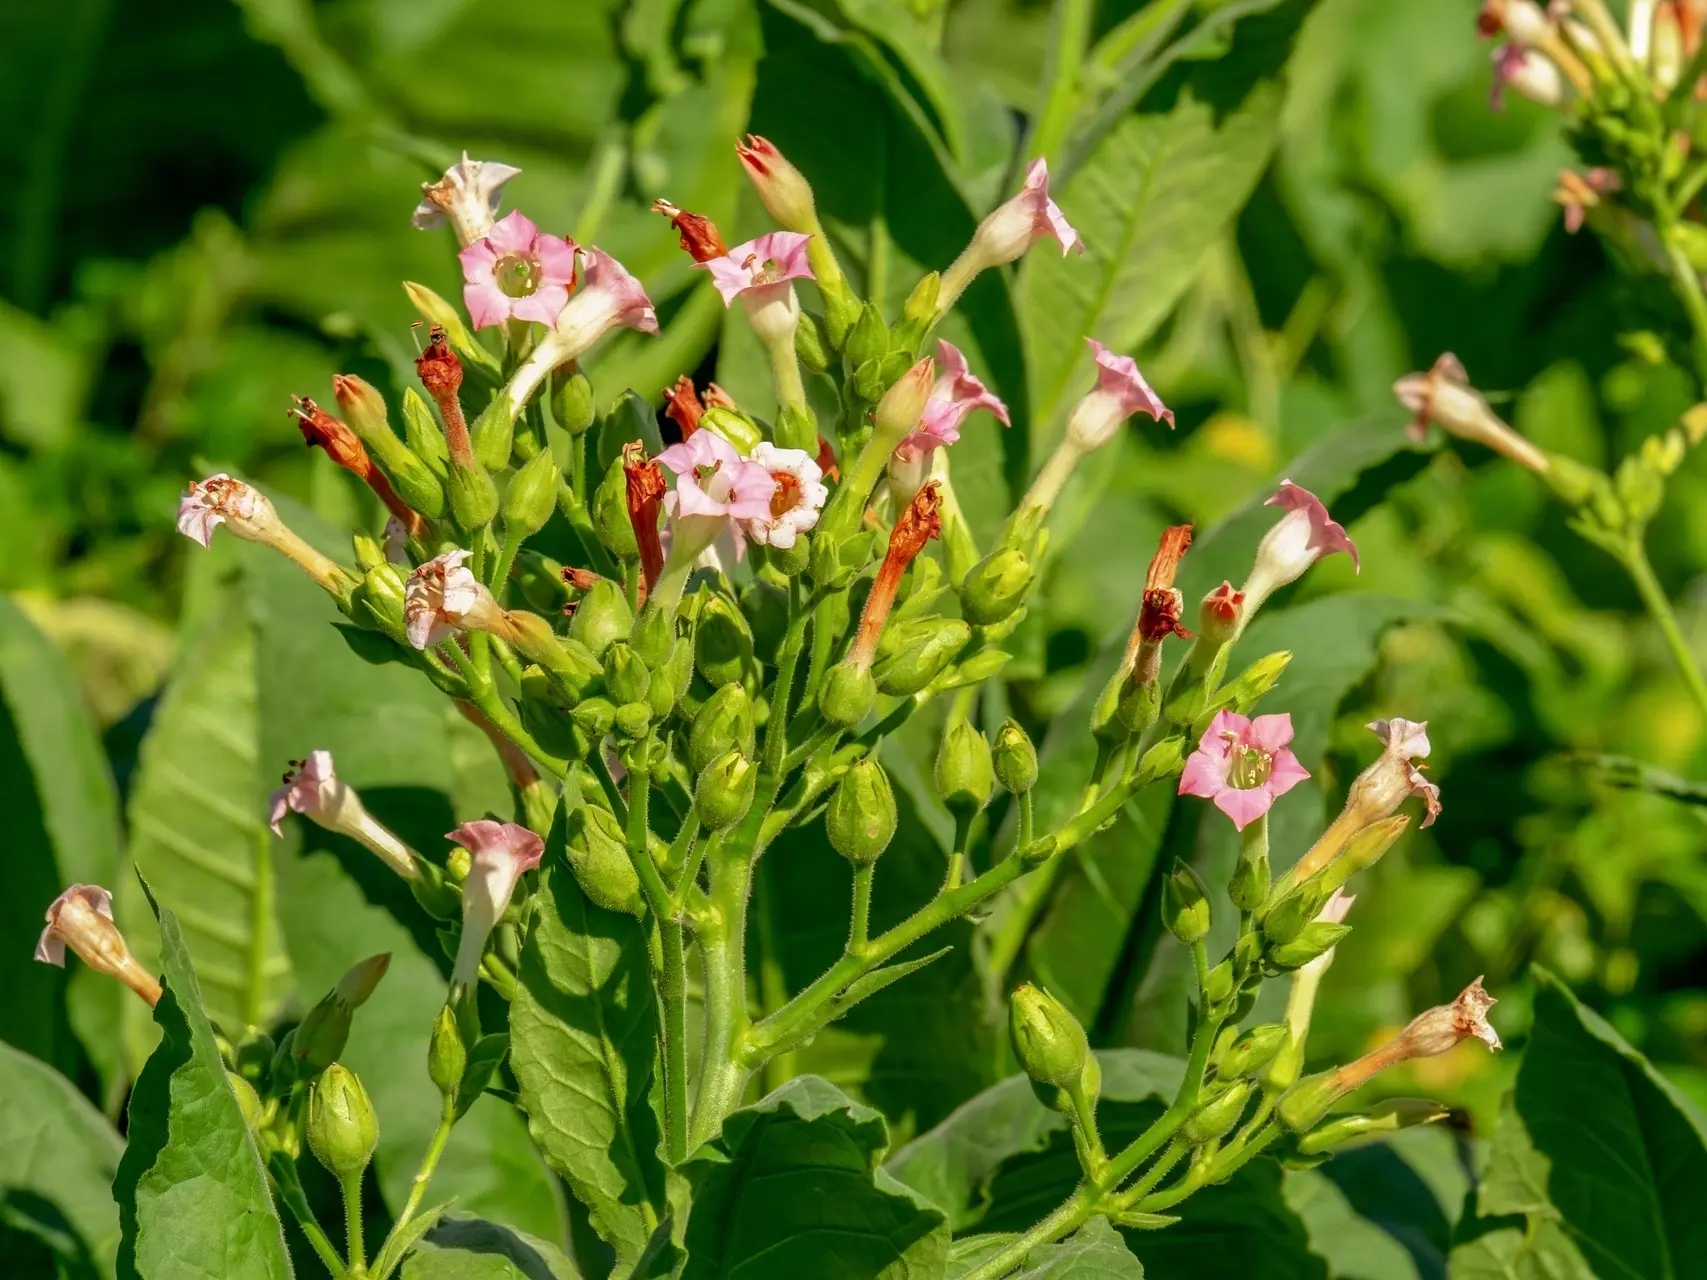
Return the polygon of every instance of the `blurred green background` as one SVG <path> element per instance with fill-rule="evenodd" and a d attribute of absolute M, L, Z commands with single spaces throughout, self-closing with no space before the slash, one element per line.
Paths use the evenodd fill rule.
<path fill-rule="evenodd" d="M 975 522 L 988 531 L 1084 379 L 1072 333 L 1051 343 L 1038 317 L 1063 315 L 1137 357 L 1180 421 L 1174 435 L 1134 428 L 1071 495 L 1052 545 L 1053 569 L 1008 693 L 1030 724 L 1075 712 L 1100 650 L 1123 639 L 1158 529 L 1188 519 L 1206 533 L 1309 453 L 1364 555 L 1361 576 L 1342 557 L 1322 564 L 1286 604 L 1367 599 L 1294 626 L 1317 778 L 1332 789 L 1372 756 L 1364 721 L 1391 713 L 1429 721 L 1445 815 L 1381 863 L 1328 981 L 1312 1054 L 1344 1057 L 1480 973 L 1505 999 L 1495 1021 L 1521 1038 L 1528 963 L 1550 966 L 1697 1100 L 1707 1100 L 1707 810 L 1680 780 L 1707 776 L 1701 722 L 1622 573 L 1567 528 L 1539 482 L 1476 447 L 1404 447 L 1391 381 L 1453 350 L 1506 417 L 1545 447 L 1604 466 L 1670 425 L 1698 394 L 1665 353 L 1675 321 L 1662 298 L 1613 274 L 1590 235 L 1565 235 L 1549 191 L 1570 156 L 1554 116 L 1519 99 L 1496 115 L 1474 0 L 1244 1 L 1245 24 L 1179 59 L 1102 147 L 1126 148 L 1125 168 L 1090 164 L 1055 193 L 1110 270 L 1038 262 L 1011 292 L 981 281 L 955 330 L 1017 412 L 1012 433 L 981 421 L 955 451 L 956 476 Z M 659 196 L 718 219 L 733 241 L 764 226 L 728 146 L 747 127 L 770 136 L 810 177 L 857 283 L 892 301 L 959 250 L 975 220 L 1005 192 L 1048 70 L 1050 6 L 1040 0 L 818 0 L 144 0 L 12 0 L 0 10 L 5 196 L 0 199 L 0 584 L 66 656 L 125 802 L 187 610 L 204 617 L 211 569 L 185 579 L 197 550 L 172 530 L 177 491 L 215 466 L 244 469 L 341 528 L 375 521 L 366 495 L 302 440 L 286 415 L 291 392 L 327 399 L 336 370 L 400 390 L 414 352 L 404 278 L 457 296 L 451 234 L 408 227 L 418 188 L 462 151 L 522 167 L 505 198 L 550 230 L 602 245 L 644 279 L 666 325 L 662 341 L 625 335 L 590 370 L 602 400 L 698 370 L 766 412 L 762 365 L 649 206 Z M 1077 1004 L 1104 1043 L 1170 1044 L 1147 1020 L 1157 996 L 1124 931 L 1144 893 L 1098 875 L 1135 857 L 1129 831 L 1104 841 L 1076 875 L 1116 905 L 1112 923 L 1054 904 L 1103 954 L 1063 958 L 1034 935 L 1021 968 L 1086 993 Z M 1694 643 L 1707 649 L 1707 460 L 1691 458 L 1676 478 L 1649 543 Z M 988 1064 L 885 1086 L 857 1026 L 805 1062 L 875 1096 L 903 1132 L 932 1123 L 994 1071 Z M 15 836 L 2 853 L 14 891 L 0 973 L 26 976 L 37 912 L 75 868 Z M 1451 1055 L 1411 1081 L 1489 1118 L 1509 1071 L 1497 1060 Z M 1626 754 L 1677 777 L 1679 795 L 1611 787 L 1582 761 L 1595 753 Z M 1188 592 L 1244 572 L 1250 536 L 1188 559 Z M 30 748 L 7 786 L 35 792 L 52 758 Z M 1112 31 L 1142 5 L 1103 0 L 1094 30 Z M 112 1085 L 88 1044 L 57 1061 Z M 8 1025 L 0 1033 L 41 1053 L 36 1033 Z"/>

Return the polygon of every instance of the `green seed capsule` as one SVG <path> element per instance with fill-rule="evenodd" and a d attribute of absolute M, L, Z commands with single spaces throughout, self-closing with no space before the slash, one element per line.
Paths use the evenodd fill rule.
<path fill-rule="evenodd" d="M 890 652 L 877 663 L 873 670 L 876 687 L 882 693 L 896 697 L 909 696 L 925 688 L 945 670 L 971 638 L 971 628 L 963 620 L 943 618 L 914 619 L 890 629 L 895 635 L 892 641 L 886 633 L 885 642 Z"/>
<path fill-rule="evenodd" d="M 530 537 L 544 527 L 555 509 L 561 478 L 549 449 L 541 449 L 511 477 L 505 490 L 502 512 L 506 536 Z"/>
<path fill-rule="evenodd" d="M 1028 983 L 1015 990 L 1010 1000 L 1010 1035 L 1015 1054 L 1026 1074 L 1037 1084 L 1059 1090 L 1067 1090 L 1080 1083 L 1089 1055 L 1088 1039 L 1081 1025 L 1061 1003 L 1045 991 Z"/>
<path fill-rule="evenodd" d="M 435 1024 L 429 1046 L 428 1063 L 429 1077 L 442 1096 L 449 1098 L 455 1097 L 466 1069 L 467 1055 L 452 1009 L 447 1005 L 441 1009 Z"/>
<path fill-rule="evenodd" d="M 550 405 L 553 417 L 559 426 L 572 437 L 584 435 L 596 421 L 593 390 L 589 378 L 577 369 L 571 372 L 566 366 L 559 366 L 551 375 Z"/>
<path fill-rule="evenodd" d="M 1019 608 L 1028 593 L 1034 575 L 1029 558 L 1017 549 L 1003 548 L 994 552 L 974 566 L 960 585 L 959 592 L 964 616 L 975 625 L 989 626 L 1002 622 Z"/>
<path fill-rule="evenodd" d="M 446 484 L 451 514 L 458 527 L 466 533 L 472 535 L 489 526 L 499 510 L 499 495 L 491 475 L 481 467 L 465 468 L 453 466 L 448 471 Z"/>
<path fill-rule="evenodd" d="M 1176 860 L 1173 870 L 1163 884 L 1163 920 L 1166 927 L 1181 941 L 1189 945 L 1207 936 L 1210 928 L 1211 914 L 1207 888 L 1196 872 L 1189 865 Z"/>
<path fill-rule="evenodd" d="M 1038 754 L 1030 738 L 1016 721 L 1008 719 L 997 733 L 992 755 L 995 776 L 999 785 L 1011 794 L 1022 794 L 1031 790 L 1039 776 Z"/>
<path fill-rule="evenodd" d="M 740 750 L 732 748 L 709 764 L 699 776 L 695 792 L 695 801 L 700 819 L 707 829 L 717 831 L 732 827 L 745 817 L 754 799 L 758 771 Z"/>
<path fill-rule="evenodd" d="M 838 781 L 825 812 L 826 832 L 832 848 L 857 868 L 871 866 L 890 844 L 898 825 L 897 805 L 888 777 L 878 761 L 868 756 L 850 765 Z"/>
<path fill-rule="evenodd" d="M 651 684 L 651 673 L 627 641 L 617 641 L 608 648 L 604 656 L 603 667 L 606 688 L 611 699 L 620 705 L 645 701 Z"/>
<path fill-rule="evenodd" d="M 859 723 L 870 711 L 875 703 L 876 689 L 870 670 L 843 662 L 831 667 L 826 676 L 819 698 L 819 709 L 825 720 L 838 727 L 850 727 Z"/>
<path fill-rule="evenodd" d="M 633 623 L 633 615 L 620 585 L 613 580 L 601 578 L 588 589 L 577 604 L 569 624 L 568 635 L 583 644 L 597 659 L 602 660 L 613 641 L 628 639 Z"/>
<path fill-rule="evenodd" d="M 1268 951 L 1268 958 L 1277 968 L 1290 970 L 1300 968 L 1326 953 L 1351 932 L 1351 925 L 1318 921 L 1308 925 L 1290 942 L 1271 947 Z"/>
<path fill-rule="evenodd" d="M 1218 1067 L 1218 1073 L 1222 1079 L 1236 1079 L 1256 1074 L 1268 1065 L 1287 1042 L 1290 1034 L 1286 1026 L 1279 1024 L 1267 1024 L 1249 1030 L 1239 1037 L 1223 1056 Z"/>
<path fill-rule="evenodd" d="M 937 793 L 951 813 L 964 817 L 977 813 L 989 800 L 994 784 L 993 760 L 990 747 L 983 734 L 966 721 L 956 721 L 945 734 L 936 759 L 934 777 Z"/>
<path fill-rule="evenodd" d="M 756 737 L 750 698 L 741 683 L 729 683 L 716 690 L 704 703 L 690 728 L 688 746 L 689 767 L 696 778 L 716 758 L 733 748 L 750 757 L 755 751 Z"/>
<path fill-rule="evenodd" d="M 341 1179 L 358 1177 L 370 1161 L 378 1140 L 378 1120 L 371 1103 L 358 1078 L 338 1063 L 332 1063 L 319 1077 L 310 1088 L 307 1112 L 306 1135 L 310 1149 L 324 1167 Z"/>
<path fill-rule="evenodd" d="M 1246 1081 L 1240 1080 L 1203 1104 L 1187 1121 L 1181 1135 L 1188 1144 L 1198 1145 L 1222 1136 L 1236 1125 L 1252 1093 L 1252 1086 Z"/>
<path fill-rule="evenodd" d="M 595 535 L 602 546 L 620 563 L 630 565 L 639 560 L 639 550 L 627 503 L 627 476 L 619 457 L 607 470 L 592 498 L 590 516 Z"/>
<path fill-rule="evenodd" d="M 566 823 L 566 857 L 576 881 L 589 899 L 604 909 L 640 916 L 645 908 L 637 874 L 628 853 L 626 835 L 615 816 L 603 807 L 587 804 L 571 812 Z"/>

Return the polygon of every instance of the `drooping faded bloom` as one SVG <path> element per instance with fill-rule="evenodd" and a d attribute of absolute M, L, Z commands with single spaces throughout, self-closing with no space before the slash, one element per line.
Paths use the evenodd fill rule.
<path fill-rule="evenodd" d="M 792 547 L 798 537 L 815 526 L 829 493 L 822 481 L 822 472 L 816 461 L 802 450 L 782 448 L 762 440 L 751 452 L 750 461 L 768 471 L 776 485 L 765 517 L 740 521 L 741 531 L 756 543 L 784 549 Z"/>
<path fill-rule="evenodd" d="M 428 229 L 450 220 L 460 245 L 467 246 L 485 237 L 491 228 L 504 184 L 522 171 L 515 167 L 497 162 L 471 160 L 465 151 L 461 160 L 449 168 L 437 182 L 422 185 L 423 198 L 412 215 L 412 225 L 418 229 Z"/>
<path fill-rule="evenodd" d="M 1017 260 L 1037 241 L 1051 236 L 1059 245 L 1063 256 L 1070 252 L 1084 252 L 1084 242 L 1059 207 L 1050 197 L 1047 161 L 1040 156 L 1030 164 L 1021 190 L 990 213 L 979 225 L 966 249 L 942 275 L 938 301 L 938 315 L 947 314 L 973 279 L 981 272 Z"/>
<path fill-rule="evenodd" d="M 270 547 L 286 556 L 322 588 L 336 595 L 353 586 L 353 580 L 333 562 L 308 545 L 285 524 L 270 501 L 259 490 L 222 472 L 203 480 L 190 483 L 180 500 L 177 516 L 178 531 L 205 547 L 210 547 L 214 531 L 223 525 L 236 537 Z"/>
<path fill-rule="evenodd" d="M 1224 709 L 1215 716 L 1201 738 L 1196 751 L 1187 759 L 1179 786 L 1179 794 L 1208 798 L 1241 830 L 1270 809 L 1273 801 L 1309 776 L 1289 747 L 1294 732 L 1289 714 L 1264 715 L 1252 719 Z"/>
<path fill-rule="evenodd" d="M 907 436 L 896 449 L 896 456 L 905 463 L 921 459 L 933 449 L 952 445 L 958 441 L 960 424 L 972 413 L 981 408 L 988 409 L 1005 427 L 1011 424 L 1009 412 L 1004 402 L 988 390 L 971 371 L 963 353 L 947 340 L 939 340 L 937 347 L 937 375 L 916 429 Z"/>
<path fill-rule="evenodd" d="M 362 441 L 349 425 L 321 408 L 311 397 L 293 396 L 292 416 L 309 447 L 320 447 L 333 462 L 366 484 L 387 508 L 391 520 L 401 522 L 412 536 L 419 536 L 425 529 L 423 518 L 402 501 L 383 472 L 373 463 Z M 340 375 L 334 378 L 335 388 L 349 384 L 348 378 L 340 384 Z"/>
<path fill-rule="evenodd" d="M 666 199 L 657 199 L 652 206 L 653 211 L 667 217 L 678 233 L 680 246 L 699 264 L 724 256 L 728 251 L 715 224 L 710 218 L 681 210 Z"/>
<path fill-rule="evenodd" d="M 1353 780 L 1343 810 L 1288 873 L 1290 882 L 1301 884 L 1334 861 L 1360 831 L 1391 816 L 1405 800 L 1413 796 L 1423 799 L 1425 810 L 1423 828 L 1433 823 L 1441 810 L 1439 787 L 1427 779 L 1415 762 L 1430 755 L 1427 723 L 1396 718 L 1372 722 L 1368 727 L 1383 741 L 1383 753 Z"/>
<path fill-rule="evenodd" d="M 488 938 L 509 904 L 521 875 L 538 865 L 544 850 L 542 838 L 524 826 L 490 820 L 477 820 L 462 824 L 446 836 L 471 854 L 471 868 L 463 884 L 462 932 L 452 974 L 452 987 L 469 987 L 477 981 Z"/>
<path fill-rule="evenodd" d="M 126 984 L 152 1007 L 157 1004 L 163 992 L 159 982 L 134 957 L 113 920 L 111 893 L 100 886 L 75 884 L 68 887 L 46 910 L 46 923 L 35 950 L 35 960 L 64 968 L 67 946 L 92 969 Z"/>
<path fill-rule="evenodd" d="M 1545 455 L 1493 413 L 1483 396 L 1470 385 L 1465 369 L 1455 356 L 1447 352 L 1440 356 L 1428 372 L 1405 375 L 1394 384 L 1394 392 L 1402 405 L 1415 415 L 1408 429 L 1412 439 L 1425 439 L 1429 423 L 1436 423 L 1452 435 L 1484 445 L 1535 474 L 1544 474 L 1550 467 Z"/>
<path fill-rule="evenodd" d="M 1342 526 L 1331 518 L 1324 504 L 1314 494 L 1289 480 L 1283 480 L 1278 491 L 1264 504 L 1279 506 L 1285 514 L 1260 541 L 1253 568 L 1242 590 L 1246 598 L 1240 625 L 1244 625 L 1274 591 L 1296 580 L 1320 558 L 1340 551 L 1350 556 L 1356 569 L 1360 567 L 1357 548 Z"/>
<path fill-rule="evenodd" d="M 292 810 L 327 830 L 348 836 L 370 850 L 403 878 L 413 880 L 421 877 L 416 857 L 406 844 L 368 812 L 358 792 L 337 776 L 332 753 L 317 749 L 300 761 L 294 761 L 269 799 L 269 824 L 275 835 L 282 835 L 281 821 Z"/>
<path fill-rule="evenodd" d="M 810 235 L 780 230 L 766 234 L 737 246 L 721 257 L 711 258 L 697 264 L 706 268 L 726 306 L 731 305 L 737 297 L 752 291 L 758 294 L 757 302 L 792 292 L 791 280 L 814 276 L 805 254 Z"/>
<path fill-rule="evenodd" d="M 404 607 L 407 633 L 411 643 L 417 650 L 430 648 L 477 623 L 489 623 L 488 614 L 497 614 L 498 608 L 491 594 L 464 564 L 471 553 L 461 548 L 437 556 L 416 568 L 406 582 Z"/>
<path fill-rule="evenodd" d="M 575 279 L 577 248 L 568 238 L 543 234 L 535 224 L 517 209 L 495 223 L 485 237 L 465 247 L 458 255 L 464 275 L 464 301 L 475 329 L 494 326 L 510 319 L 554 324 L 566 305 Z"/>

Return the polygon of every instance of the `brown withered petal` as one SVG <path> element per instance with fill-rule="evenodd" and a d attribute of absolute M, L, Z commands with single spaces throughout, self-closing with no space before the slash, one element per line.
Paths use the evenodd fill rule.
<path fill-rule="evenodd" d="M 294 407 L 291 413 L 309 447 L 321 447 L 336 464 L 365 480 L 371 470 L 371 464 L 363 444 L 346 423 L 322 409 L 311 398 L 293 396 Z"/>
<path fill-rule="evenodd" d="M 885 562 L 899 560 L 903 566 L 911 562 L 929 540 L 939 535 L 941 526 L 940 510 L 941 506 L 940 482 L 933 481 L 922 487 L 897 521 L 891 533 Z"/>
<path fill-rule="evenodd" d="M 704 411 L 701 401 L 690 377 L 683 374 L 666 393 L 664 411 L 666 417 L 676 424 L 681 431 L 684 440 L 692 436 Z"/>
<path fill-rule="evenodd" d="M 461 385 L 463 373 L 460 361 L 448 344 L 442 326 L 435 325 L 430 329 L 428 346 L 416 360 L 417 374 L 428 393 L 437 401 L 455 395 Z"/>
<path fill-rule="evenodd" d="M 1158 548 L 1150 563 L 1146 578 L 1146 591 L 1173 586 L 1180 562 L 1191 545 L 1193 525 L 1189 524 L 1167 527 L 1162 533 Z"/>
<path fill-rule="evenodd" d="M 818 449 L 816 461 L 825 480 L 830 483 L 839 483 L 840 477 L 839 466 L 834 447 L 827 437 L 821 434 L 818 437 Z"/>
<path fill-rule="evenodd" d="M 597 582 L 601 580 L 601 576 L 587 569 L 571 566 L 563 568 L 560 575 L 562 581 L 576 590 L 582 592 L 589 591 Z"/>
<path fill-rule="evenodd" d="M 725 256 L 728 251 L 714 222 L 705 216 L 683 211 L 665 199 L 658 199 L 652 209 L 668 218 L 678 233 L 681 248 L 692 256 L 697 264 L 711 259 Z"/>

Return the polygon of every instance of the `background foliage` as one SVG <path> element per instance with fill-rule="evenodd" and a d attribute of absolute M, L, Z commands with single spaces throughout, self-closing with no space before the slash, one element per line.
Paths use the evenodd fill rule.
<path fill-rule="evenodd" d="M 895 307 L 923 267 L 942 267 L 1009 183 L 1024 128 L 1053 121 L 1050 6 L 1025 0 L 961 0 L 921 20 L 903 0 L 248 0 L 119 5 L 107 0 L 21 0 L 0 13 L 5 172 L 0 235 L 0 771 L 11 823 L 0 945 L 0 1256 L 11 1274 L 111 1274 L 118 1251 L 115 1120 L 159 1031 L 109 985 L 30 962 L 40 909 L 71 880 L 114 885 L 127 934 L 152 965 L 156 926 L 130 868 L 145 871 L 190 952 L 209 1014 L 227 1027 L 296 1016 L 362 955 L 392 950 L 392 972 L 358 1019 L 348 1054 L 384 1120 L 375 1194 L 396 1204 L 437 1119 L 421 1063 L 446 964 L 424 918 L 360 851 L 302 823 L 270 837 L 261 802 L 284 759 L 327 745 L 379 816 L 424 850 L 458 819 L 508 804 L 490 748 L 423 681 L 354 662 L 315 589 L 230 539 L 197 557 L 170 525 L 182 482 L 217 466 L 238 467 L 298 501 L 291 520 L 331 552 L 368 502 L 285 417 L 289 392 L 325 396 L 335 370 L 401 388 L 414 352 L 403 278 L 455 295 L 449 234 L 407 228 L 417 189 L 462 149 L 522 166 L 512 203 L 627 262 L 658 301 L 664 338 L 611 343 L 591 372 L 604 400 L 696 370 L 768 414 L 762 356 L 646 208 L 662 195 L 745 236 L 763 225 L 727 147 L 746 128 L 769 136 L 811 177 L 845 263 Z M 1189 1203 L 1188 1222 L 1137 1245 L 1149 1275 L 1187 1275 L 1202 1239 L 1276 1276 L 1490 1275 L 1530 1264 L 1680 1276 L 1630 1242 L 1577 1229 L 1598 1186 L 1537 1188 L 1524 1161 L 1559 1159 L 1556 1119 L 1594 1114 L 1615 1149 L 1682 1142 L 1707 1094 L 1707 875 L 1699 797 L 1609 786 L 1583 760 L 1619 752 L 1680 778 L 1707 776 L 1702 725 L 1622 576 L 1566 527 L 1537 480 L 1476 449 L 1409 446 L 1389 384 L 1452 349 L 1522 431 L 1551 449 L 1604 466 L 1671 425 L 1697 392 L 1666 354 L 1677 318 L 1611 273 L 1592 239 L 1564 234 L 1547 191 L 1568 155 L 1553 116 L 1520 101 L 1493 115 L 1473 0 L 1240 0 L 1196 6 L 1199 34 L 1140 80 L 1109 52 L 1092 144 L 1053 156 L 1061 201 L 1092 249 L 1083 264 L 1034 255 L 1009 283 L 982 279 L 951 329 L 1015 411 L 1013 429 L 974 428 L 953 458 L 967 512 L 987 533 L 1049 445 L 1084 374 L 1080 333 L 1133 352 L 1180 419 L 1176 434 L 1130 431 L 1068 495 L 1005 699 L 1045 745 L 1039 823 L 1074 800 L 1089 759 L 1083 718 L 1122 644 L 1160 527 L 1198 523 L 1181 582 L 1188 599 L 1242 569 L 1264 520 L 1256 505 L 1283 472 L 1323 495 L 1363 548 L 1363 573 L 1330 559 L 1253 629 L 1244 651 L 1296 650 L 1272 709 L 1291 711 L 1315 781 L 1276 810 L 1276 860 L 1290 861 L 1373 746 L 1361 723 L 1387 713 L 1429 720 L 1446 814 L 1379 865 L 1327 983 L 1310 1048 L 1339 1061 L 1481 972 L 1503 1000 L 1495 1021 L 1530 1058 L 1453 1056 L 1418 1065 L 1408 1085 L 1462 1106 L 1483 1182 L 1472 1196 L 1455 1138 L 1431 1131 L 1300 1174 L 1262 1166 Z M 1230 833 L 1152 794 L 1040 894 L 1023 885 L 985 921 L 947 931 L 955 953 L 885 992 L 770 1072 L 766 1087 L 814 1071 L 860 1100 L 850 1111 L 791 1089 L 724 1144 L 812 1143 L 833 1128 L 844 1159 L 888 1157 L 898 1185 L 875 1211 L 935 1249 L 901 1183 L 931 1197 L 957 1232 L 1017 1230 L 1057 1203 L 1074 1177 L 1070 1145 L 1020 1090 L 954 1109 L 1009 1074 L 1000 999 L 1028 975 L 1066 1000 L 1108 1052 L 1109 1127 L 1141 1126 L 1185 1037 L 1182 956 L 1156 923 L 1154 869 L 1176 855 L 1225 870 Z M 486 1096 L 457 1131 L 436 1187 L 475 1214 L 599 1273 L 600 1248 L 506 1104 Z M 768 1005 L 814 976 L 840 947 L 846 871 L 811 827 L 765 861 L 755 944 Z M 951 824 L 927 786 L 936 726 L 921 722 L 891 746 L 904 823 L 879 880 L 875 926 L 895 920 L 937 880 Z M 1674 480 L 1650 547 L 1698 648 L 1707 645 L 1707 462 L 1693 457 Z M 1639 1188 L 1672 1253 L 1700 1256 L 1699 1225 L 1658 1186 Z M 985 1127 L 977 1144 L 902 1145 L 944 1121 Z M 1605 1073 L 1606 1091 L 1532 1065 L 1542 1052 Z M 434 1276 L 460 1238 L 446 1227 L 404 1274 Z M 1141 4 L 1092 5 L 1094 35 L 1115 31 Z M 532 962 L 597 976 L 601 957 L 549 952 Z M 727 1174 L 709 1165 L 692 1175 L 708 1197 Z M 188 1026 L 180 1050 L 190 1064 L 208 1048 Z M 174 1211 L 142 1184 L 137 1212 Z"/>

